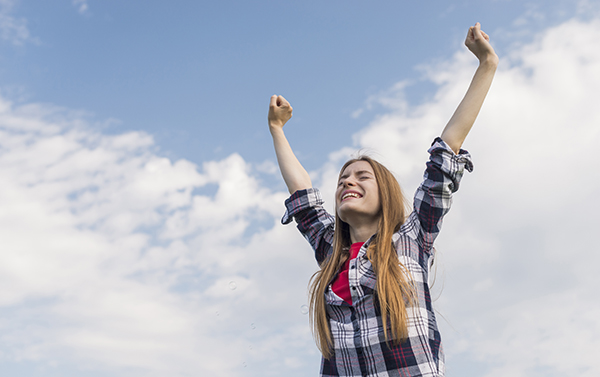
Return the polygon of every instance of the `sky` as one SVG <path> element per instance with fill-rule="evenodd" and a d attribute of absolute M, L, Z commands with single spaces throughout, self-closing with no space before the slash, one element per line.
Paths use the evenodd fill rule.
<path fill-rule="evenodd" d="M 491 1 L 367 2 L 183 1 L 179 2 L 78 0 L 46 2 L 0 0 L 0 287 L 0 375 L 5 376 L 318 376 L 320 357 L 309 330 L 306 287 L 317 266 L 310 248 L 293 225 L 280 225 L 287 191 L 278 171 L 266 120 L 270 95 L 281 94 L 291 101 L 295 114 L 285 128 L 292 147 L 323 194 L 330 211 L 338 168 L 357 151 L 366 150 L 392 169 L 409 198 L 421 180 L 430 143 L 440 132 L 465 93 L 478 62 L 462 44 L 468 27 L 479 20 L 500 57 L 500 65 L 484 107 L 464 146 L 473 156 L 475 170 L 464 177 L 436 244 L 435 305 L 445 350 L 448 376 L 484 377 L 597 376 L 600 345 L 600 307 L 597 245 L 592 241 L 598 227 L 600 177 L 594 164 L 600 139 L 600 109 L 597 104 L 600 79 L 600 6 L 594 1 Z"/>

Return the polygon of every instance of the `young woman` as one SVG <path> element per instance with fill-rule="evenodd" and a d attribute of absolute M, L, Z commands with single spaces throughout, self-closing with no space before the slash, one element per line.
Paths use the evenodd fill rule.
<path fill-rule="evenodd" d="M 323 355 L 321 376 L 444 376 L 444 359 L 440 336 L 432 307 L 428 283 L 429 268 L 433 257 L 433 243 L 439 232 L 443 217 L 450 208 L 452 194 L 457 190 L 464 170 L 473 170 L 469 153 L 460 149 L 478 114 L 492 81 L 499 60 L 489 42 L 479 23 L 469 29 L 465 44 L 479 60 L 479 65 L 467 93 L 441 134 L 432 144 L 423 182 L 416 191 L 412 213 L 405 215 L 402 192 L 394 176 L 382 165 L 368 157 L 350 160 L 342 167 L 335 196 L 335 218 L 325 211 L 319 191 L 313 188 L 309 175 L 296 158 L 283 132 L 283 127 L 292 115 L 292 106 L 281 96 L 271 96 L 268 120 L 280 169 L 291 196 L 286 202 L 286 212 L 282 220 L 285 225 L 295 219 L 301 232 L 313 247 L 320 270 L 314 275 L 310 291 L 311 320 L 317 344 Z"/>

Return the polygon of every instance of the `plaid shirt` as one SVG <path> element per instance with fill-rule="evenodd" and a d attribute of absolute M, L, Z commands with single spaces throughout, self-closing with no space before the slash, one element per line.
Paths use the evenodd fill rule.
<path fill-rule="evenodd" d="M 429 151 L 430 155 L 423 180 L 414 197 L 414 210 L 392 239 L 401 263 L 407 268 L 415 285 L 418 306 L 408 308 L 408 339 L 400 345 L 386 344 L 376 292 L 376 276 L 366 253 L 373 236 L 364 244 L 356 259 L 351 260 L 349 268 L 349 281 L 353 305 L 348 304 L 334 293 L 330 286 L 326 292 L 326 307 L 334 342 L 334 354 L 332 359 L 322 359 L 321 376 L 396 376 L 411 377 L 422 376 L 435 377 L 444 376 L 444 359 L 440 335 L 432 306 L 428 282 L 429 269 L 433 261 L 433 242 L 439 233 L 443 217 L 449 211 L 453 194 L 458 188 L 464 169 L 473 170 L 469 153 L 462 149 L 457 156 L 440 138 L 436 138 Z M 327 213 L 322 206 L 323 202 L 319 191 L 313 188 L 298 191 L 285 201 L 286 211 L 281 223 L 288 224 L 294 218 L 300 231 L 313 247 L 319 265 L 333 252 L 334 217 Z"/>

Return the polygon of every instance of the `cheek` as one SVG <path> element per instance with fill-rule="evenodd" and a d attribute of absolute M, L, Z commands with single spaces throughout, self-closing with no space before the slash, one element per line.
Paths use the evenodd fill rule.
<path fill-rule="evenodd" d="M 340 207 L 341 201 L 338 196 L 336 192 L 335 200 L 334 198 L 336 213 L 338 210 L 339 205 Z"/>

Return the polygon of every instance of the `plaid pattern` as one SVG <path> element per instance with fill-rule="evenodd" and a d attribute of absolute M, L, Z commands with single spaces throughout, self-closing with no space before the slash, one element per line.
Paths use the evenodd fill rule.
<path fill-rule="evenodd" d="M 464 169 L 473 170 L 469 153 L 462 149 L 457 156 L 440 138 L 436 139 L 429 150 L 430 158 L 427 164 L 423 182 L 417 190 L 414 199 L 414 209 L 400 229 L 393 237 L 394 246 L 398 252 L 399 260 L 408 270 L 415 284 L 418 302 L 418 306 L 408 308 L 408 339 L 400 345 L 386 344 L 382 324 L 380 311 L 375 293 L 376 279 L 372 266 L 365 255 L 371 239 L 363 245 L 356 259 L 350 262 L 349 277 L 353 306 L 349 305 L 329 288 L 326 294 L 327 312 L 334 341 L 334 355 L 330 360 L 322 359 L 321 376 L 394 376 L 411 377 L 422 376 L 435 377 L 444 376 L 444 359 L 440 336 L 432 306 L 428 282 L 429 267 L 433 261 L 433 242 L 439 233 L 443 217 L 451 207 L 452 195 L 458 188 Z M 322 208 L 323 201 L 318 190 L 312 188 L 294 193 L 286 202 L 286 212 L 281 222 L 286 224 L 295 219 L 301 232 L 313 247 L 317 261 L 321 263 L 332 251 L 332 242 L 334 230 L 334 218 Z"/>

